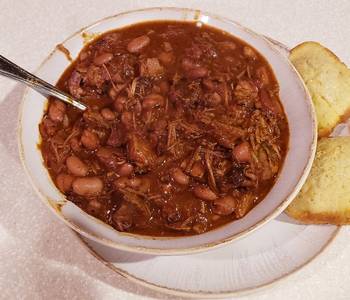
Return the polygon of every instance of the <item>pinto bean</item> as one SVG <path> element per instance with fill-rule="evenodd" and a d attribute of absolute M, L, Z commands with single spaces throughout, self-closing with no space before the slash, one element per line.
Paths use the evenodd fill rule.
<path fill-rule="evenodd" d="M 117 173 L 118 175 L 122 176 L 126 176 L 126 177 L 132 174 L 132 173 L 134 169 L 133 165 L 129 163 L 125 163 L 123 164 L 118 168 Z"/>
<path fill-rule="evenodd" d="M 196 67 L 187 71 L 187 77 L 192 80 L 202 78 L 207 76 L 208 74 L 208 70 L 204 67 L 199 66 L 197 67 Z"/>
<path fill-rule="evenodd" d="M 107 63 L 113 59 L 113 54 L 111 53 L 104 53 L 94 58 L 93 63 L 98 66 L 100 66 Z"/>
<path fill-rule="evenodd" d="M 236 199 L 229 195 L 224 196 L 224 197 L 214 200 L 213 205 L 213 211 L 215 214 L 222 215 L 228 215 L 232 214 L 235 210 L 237 206 L 237 204 Z"/>
<path fill-rule="evenodd" d="M 56 123 L 59 123 L 63 121 L 64 119 L 65 114 L 66 110 L 66 105 L 62 102 L 58 100 L 54 100 L 56 101 L 51 102 L 49 107 L 48 114 L 49 118 Z"/>
<path fill-rule="evenodd" d="M 218 198 L 216 194 L 208 187 L 203 185 L 198 185 L 200 186 L 196 186 L 193 190 L 194 195 L 199 198 L 205 201 L 213 201 L 217 199 Z"/>
<path fill-rule="evenodd" d="M 128 186 L 133 187 L 131 188 L 136 188 L 140 186 L 141 186 L 142 182 L 143 181 L 139 178 L 137 177 L 133 177 L 135 178 L 131 178 L 128 182 Z"/>
<path fill-rule="evenodd" d="M 112 86 L 111 86 L 108 91 L 108 94 L 111 99 L 115 99 L 118 95 L 118 94 L 114 87 Z"/>
<path fill-rule="evenodd" d="M 205 170 L 202 164 L 202 163 L 197 161 L 197 162 L 194 163 L 190 172 L 191 176 L 200 178 L 204 176 Z"/>
<path fill-rule="evenodd" d="M 82 177 L 87 175 L 88 171 L 88 166 L 76 156 L 71 156 L 66 159 L 66 164 L 68 169 L 73 175 Z"/>
<path fill-rule="evenodd" d="M 189 183 L 189 176 L 188 176 L 179 168 L 175 168 L 171 170 L 171 175 L 174 181 L 179 184 L 182 185 L 188 185 Z"/>
<path fill-rule="evenodd" d="M 71 174 L 60 173 L 56 178 L 56 182 L 57 186 L 61 192 L 65 193 L 69 191 L 72 187 L 72 183 L 74 180 L 74 176 L 70 175 Z"/>
<path fill-rule="evenodd" d="M 243 142 L 233 148 L 233 154 L 235 158 L 238 162 L 250 162 L 251 160 L 251 151 L 250 146 L 248 142 Z"/>
<path fill-rule="evenodd" d="M 148 95 L 143 99 L 142 106 L 145 110 L 151 109 L 155 107 L 162 106 L 164 105 L 164 98 L 162 95 L 156 94 L 152 94 Z"/>
<path fill-rule="evenodd" d="M 127 111 L 126 111 L 122 113 L 121 118 L 121 122 L 124 126 L 128 128 L 132 126 L 133 121 L 133 117 L 131 112 Z"/>
<path fill-rule="evenodd" d="M 88 149 L 91 150 L 95 150 L 99 145 L 99 140 L 97 135 L 93 132 L 89 130 L 85 129 L 81 137 L 81 141 L 84 146 Z"/>
<path fill-rule="evenodd" d="M 82 178 L 78 178 L 74 180 L 72 184 L 73 190 L 76 194 L 83 196 L 94 196 L 98 195 L 102 192 L 103 188 L 103 181 L 98 177 L 84 177 Z"/>
<path fill-rule="evenodd" d="M 144 35 L 137 37 L 130 41 L 127 46 L 127 50 L 131 53 L 139 53 L 150 43 L 150 39 L 147 35 Z"/>
<path fill-rule="evenodd" d="M 116 119 L 116 114 L 111 109 L 107 108 L 103 108 L 101 111 L 101 115 L 104 116 L 102 117 L 109 121 L 112 121 Z"/>
<path fill-rule="evenodd" d="M 113 104 L 116 111 L 118 112 L 122 112 L 124 108 L 124 106 L 126 102 L 126 97 L 122 96 L 119 96 L 114 102 Z"/>

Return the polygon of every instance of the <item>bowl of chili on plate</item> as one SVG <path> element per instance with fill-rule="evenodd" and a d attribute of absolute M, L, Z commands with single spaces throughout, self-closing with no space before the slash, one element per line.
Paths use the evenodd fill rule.
<path fill-rule="evenodd" d="M 300 189 L 308 174 L 314 157 L 316 142 L 316 126 L 314 110 L 308 93 L 301 79 L 284 54 L 263 37 L 234 22 L 195 10 L 175 8 L 153 8 L 125 13 L 107 18 L 79 31 L 57 47 L 40 67 L 37 74 L 86 104 L 88 108 L 84 113 L 53 98 L 47 99 L 29 90 L 25 94 L 21 109 L 19 138 L 21 155 L 26 171 L 39 195 L 64 222 L 79 233 L 104 244 L 124 250 L 165 255 L 203 251 L 232 241 L 246 235 L 275 217 L 290 203 Z"/>

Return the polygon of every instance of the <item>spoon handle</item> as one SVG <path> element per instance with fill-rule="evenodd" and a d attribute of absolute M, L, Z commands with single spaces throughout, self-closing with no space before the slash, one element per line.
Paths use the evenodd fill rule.
<path fill-rule="evenodd" d="M 59 99 L 76 107 L 81 110 L 85 110 L 87 108 L 86 105 L 75 99 L 74 99 L 69 95 L 61 91 L 54 86 L 39 78 L 18 66 L 4 57 L 0 55 L 0 75 L 10 78 L 25 84 L 30 87 L 34 89 L 38 92 L 46 97 L 53 96 Z"/>

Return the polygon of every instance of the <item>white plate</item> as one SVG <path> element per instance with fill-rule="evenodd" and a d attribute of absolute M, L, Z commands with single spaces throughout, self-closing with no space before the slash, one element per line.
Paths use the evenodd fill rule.
<path fill-rule="evenodd" d="M 250 235 L 223 247 L 202 253 L 177 256 L 157 256 L 140 254 L 116 250 L 86 239 L 82 239 L 96 257 L 104 261 L 106 265 L 116 272 L 144 286 L 173 295 L 202 298 L 213 298 L 226 297 L 255 291 L 271 285 L 299 270 L 316 257 L 329 245 L 339 231 L 340 227 L 334 226 L 298 225 L 291 220 L 283 213 L 281 216 L 267 224 Z"/>

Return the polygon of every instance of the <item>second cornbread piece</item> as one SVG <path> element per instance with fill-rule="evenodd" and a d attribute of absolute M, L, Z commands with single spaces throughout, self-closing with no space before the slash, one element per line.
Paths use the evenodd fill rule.
<path fill-rule="evenodd" d="M 325 223 L 340 225 L 345 224 L 350 224 L 350 137 L 336 137 L 334 138 L 325 138 L 320 140 L 318 146 L 315 160 L 309 177 L 296 198 L 289 206 L 286 211 L 288 215 L 304 223 L 320 224 Z"/>
<path fill-rule="evenodd" d="M 324 137 L 331 133 L 335 126 L 342 121 L 342 118 L 350 113 L 350 71 L 345 64 L 340 61 L 338 57 L 329 50 L 316 42 L 306 42 L 297 46 L 292 50 L 289 58 L 302 77 L 311 95 L 315 108 L 318 120 L 318 133 L 319 137 Z"/>

